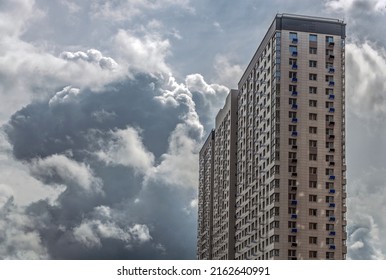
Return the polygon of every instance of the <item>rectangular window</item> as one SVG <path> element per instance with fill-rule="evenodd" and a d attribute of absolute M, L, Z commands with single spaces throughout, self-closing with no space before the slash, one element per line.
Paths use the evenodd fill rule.
<path fill-rule="evenodd" d="M 289 60 L 289 65 L 293 66 L 291 65 L 297 65 L 297 59 L 291 58 Z"/>
<path fill-rule="evenodd" d="M 317 42 L 317 35 L 315 34 L 310 34 L 309 37 L 309 41 L 312 42 Z"/>
<path fill-rule="evenodd" d="M 315 47 L 310 47 L 309 49 L 309 53 L 312 54 L 317 54 L 317 48 Z"/>
<path fill-rule="evenodd" d="M 311 80 L 316 81 L 317 79 L 317 74 L 313 73 L 310 73 L 309 76 L 309 80 Z"/>
<path fill-rule="evenodd" d="M 310 236 L 309 239 L 309 244 L 317 244 L 317 237 Z"/>
<path fill-rule="evenodd" d="M 316 259 L 317 257 L 317 251 L 309 251 L 309 258 L 312 259 Z"/>
<path fill-rule="evenodd" d="M 310 208 L 309 211 L 309 215 L 312 216 L 317 216 L 317 209 Z"/>
<path fill-rule="evenodd" d="M 296 236 L 290 235 L 288 237 L 288 242 L 291 243 L 296 243 L 297 241 L 297 240 Z"/>
<path fill-rule="evenodd" d="M 317 120 L 317 114 L 315 113 L 309 113 L 309 120 Z"/>
<path fill-rule="evenodd" d="M 309 133 L 312 134 L 317 134 L 317 127 L 309 127 Z"/>
<path fill-rule="evenodd" d="M 296 214 L 296 208 L 292 207 L 289 207 L 288 210 L 288 214 Z"/>
<path fill-rule="evenodd" d="M 309 93 L 312 94 L 317 94 L 317 87 L 309 87 Z"/>
<path fill-rule="evenodd" d="M 289 140 L 289 145 L 294 146 L 292 145 L 297 145 L 297 139 L 291 138 Z"/>
<path fill-rule="evenodd" d="M 333 182 L 326 182 L 325 186 L 326 184 L 326 189 L 333 189 L 334 187 L 334 186 Z"/>
<path fill-rule="evenodd" d="M 334 244 L 334 238 L 326 238 L 326 244 L 329 245 Z"/>
<path fill-rule="evenodd" d="M 309 67 L 315 68 L 316 66 L 317 68 L 317 61 L 313 60 L 309 60 Z"/>
<path fill-rule="evenodd" d="M 288 166 L 288 171 L 291 173 L 296 173 L 296 166 Z"/>
<path fill-rule="evenodd" d="M 293 72 L 291 71 L 290 70 L 289 75 L 290 80 L 292 78 L 296 78 L 297 76 L 297 72 Z"/>
<path fill-rule="evenodd" d="M 295 152 L 289 152 L 288 154 L 288 158 L 291 159 L 296 159 L 297 153 Z"/>
<path fill-rule="evenodd" d="M 334 94 L 334 93 L 332 88 L 326 88 L 325 90 L 325 94 L 328 95 Z"/>
<path fill-rule="evenodd" d="M 296 131 L 297 126 L 295 125 L 289 125 L 289 130 L 290 132 L 295 131 Z"/>
<path fill-rule="evenodd" d="M 317 161 L 317 154 L 309 154 L 309 160 L 312 161 Z"/>
<path fill-rule="evenodd" d="M 317 181 L 309 181 L 309 188 L 317 188 Z"/>
<path fill-rule="evenodd" d="M 334 81 L 333 76 L 331 75 L 326 75 L 325 78 L 326 83 L 327 82 Z"/>
<path fill-rule="evenodd" d="M 333 102 L 326 102 L 326 108 L 333 108 Z"/>
<path fill-rule="evenodd" d="M 326 210 L 326 217 L 330 217 L 334 216 L 334 210 Z"/>
<path fill-rule="evenodd" d="M 291 111 L 289 111 L 289 118 L 296 118 L 297 116 L 297 112 Z"/>
<path fill-rule="evenodd" d="M 334 38 L 331 36 L 326 36 L 326 43 L 334 43 Z"/>
<path fill-rule="evenodd" d="M 326 155 L 326 162 L 333 162 L 334 160 L 334 156 L 332 155 Z"/>
<path fill-rule="evenodd" d="M 315 167 L 309 167 L 309 174 L 317 174 L 317 168 Z"/>
<path fill-rule="evenodd" d="M 328 260 L 334 259 L 334 252 L 326 252 L 326 259 L 330 259 Z"/>
<path fill-rule="evenodd" d="M 326 203 L 333 203 L 334 201 L 334 197 L 332 196 L 326 196 Z"/>
<path fill-rule="evenodd" d="M 315 140 L 309 140 L 309 147 L 313 147 L 316 148 L 317 146 L 317 141 Z"/>
<path fill-rule="evenodd" d="M 289 51 L 292 56 L 297 56 L 298 52 L 297 54 L 297 46 L 293 45 L 290 45 L 289 47 Z"/>
<path fill-rule="evenodd" d="M 317 223 L 309 223 L 309 229 L 312 230 L 317 230 Z"/>
<path fill-rule="evenodd" d="M 334 173 L 334 169 L 328 168 L 326 168 L 326 175 L 333 175 Z"/>
<path fill-rule="evenodd" d="M 297 43 L 298 39 L 297 34 L 298 33 L 292 32 L 289 33 L 289 38 L 292 43 Z"/>
<path fill-rule="evenodd" d="M 295 257 L 296 255 L 296 250 L 288 250 L 288 257 Z"/>
<path fill-rule="evenodd" d="M 309 106 L 312 107 L 317 107 L 317 100 L 309 100 Z"/>
<path fill-rule="evenodd" d="M 292 221 L 289 221 L 288 224 L 288 228 L 296 228 L 296 222 Z"/>
<path fill-rule="evenodd" d="M 317 195 L 309 195 L 309 201 L 312 202 L 317 202 Z"/>
<path fill-rule="evenodd" d="M 297 91 L 297 86 L 295 85 L 289 85 L 289 91 L 292 92 Z"/>
<path fill-rule="evenodd" d="M 334 224 L 326 224 L 326 229 L 327 231 L 331 231 L 334 230 Z"/>
<path fill-rule="evenodd" d="M 289 98 L 289 104 L 292 105 L 297 104 L 297 99 L 295 98 Z"/>

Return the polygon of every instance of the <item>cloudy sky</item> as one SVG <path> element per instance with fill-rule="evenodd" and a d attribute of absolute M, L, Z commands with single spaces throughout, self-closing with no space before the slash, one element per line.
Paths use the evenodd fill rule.
<path fill-rule="evenodd" d="M 348 236 L 349 259 L 384 259 L 386 254 L 386 218 L 386 152 L 384 146 L 386 139 L 386 38 L 383 33 L 386 22 L 386 0 L 335 0 L 313 1 L 299 0 L 241 1 L 169 0 L 0 0 L 0 259 L 195 259 L 198 170 L 198 152 L 229 89 L 235 87 L 276 13 L 296 13 L 340 18 L 347 22 L 347 45 L 346 60 L 347 82 Z"/>

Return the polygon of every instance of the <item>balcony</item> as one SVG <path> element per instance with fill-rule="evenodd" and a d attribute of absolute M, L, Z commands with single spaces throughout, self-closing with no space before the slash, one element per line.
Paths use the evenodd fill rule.
<path fill-rule="evenodd" d="M 297 123 L 298 121 L 298 119 L 296 118 L 292 118 L 291 121 L 293 123 Z"/>
<path fill-rule="evenodd" d="M 292 172 L 291 175 L 291 177 L 297 177 L 297 173 L 296 172 Z"/>
<path fill-rule="evenodd" d="M 291 80 L 292 83 L 297 83 L 298 80 L 297 77 L 292 77 Z"/>
<path fill-rule="evenodd" d="M 335 152 L 335 148 L 330 148 L 329 151 L 330 152 L 334 153 Z"/>
<path fill-rule="evenodd" d="M 298 132 L 296 131 L 292 131 L 291 134 L 292 137 L 297 137 L 298 136 Z"/>
<path fill-rule="evenodd" d="M 329 221 L 334 222 L 336 221 L 336 218 L 334 216 L 330 216 L 329 219 Z"/>
<path fill-rule="evenodd" d="M 330 107 L 329 109 L 329 113 L 334 113 L 335 112 L 335 108 L 334 107 Z"/>
<path fill-rule="evenodd" d="M 336 234 L 336 232 L 334 231 L 330 231 L 329 234 L 331 236 L 335 236 Z"/>
<path fill-rule="evenodd" d="M 292 64 L 292 68 L 293 70 L 297 70 L 298 69 L 298 65 L 296 64 Z"/>
<path fill-rule="evenodd" d="M 297 148 L 297 145 L 293 145 L 291 146 L 292 150 L 297 150 L 298 146 Z"/>
<path fill-rule="evenodd" d="M 331 244 L 330 246 L 329 244 L 329 249 L 331 250 L 335 250 L 336 248 L 336 246 Z"/>
<path fill-rule="evenodd" d="M 335 189 L 329 189 L 329 193 L 331 194 L 335 194 L 336 190 L 335 192 Z"/>
<path fill-rule="evenodd" d="M 298 105 L 296 104 L 292 104 L 291 107 L 291 109 L 298 109 Z"/>
<path fill-rule="evenodd" d="M 329 164 L 329 166 L 335 166 L 335 162 L 334 161 L 330 161 Z"/>
<path fill-rule="evenodd" d="M 329 205 L 327 205 L 331 208 L 335 208 L 336 204 L 335 206 L 335 203 L 329 203 Z"/>
<path fill-rule="evenodd" d="M 296 44 L 297 42 L 298 44 L 298 38 L 292 38 L 292 43 Z"/>
<path fill-rule="evenodd" d="M 291 233 L 297 233 L 298 231 L 298 229 L 296 228 L 292 228 L 291 231 Z"/>
<path fill-rule="evenodd" d="M 330 100 L 334 100 L 335 99 L 335 95 L 333 94 L 329 94 L 328 99 Z"/>
<path fill-rule="evenodd" d="M 290 190 L 294 192 L 298 191 L 297 190 L 297 187 L 295 186 L 291 186 Z"/>
<path fill-rule="evenodd" d="M 291 96 L 298 96 L 298 92 L 296 91 L 292 91 L 291 94 Z"/>
<path fill-rule="evenodd" d="M 291 247 L 297 247 L 297 243 L 296 242 L 292 242 L 294 243 L 291 243 Z"/>
<path fill-rule="evenodd" d="M 291 214 L 291 219 L 297 219 L 297 214 Z"/>
<path fill-rule="evenodd" d="M 290 54 L 294 57 L 297 57 L 298 53 L 297 51 L 292 51 L 292 54 Z"/>
<path fill-rule="evenodd" d="M 329 73 L 335 73 L 335 68 L 331 67 L 329 67 L 328 70 Z"/>
<path fill-rule="evenodd" d="M 336 179 L 335 175 L 329 175 L 329 180 L 335 180 Z"/>
<path fill-rule="evenodd" d="M 328 85 L 330 86 L 334 86 L 335 84 L 335 82 L 333 81 L 329 81 Z"/>

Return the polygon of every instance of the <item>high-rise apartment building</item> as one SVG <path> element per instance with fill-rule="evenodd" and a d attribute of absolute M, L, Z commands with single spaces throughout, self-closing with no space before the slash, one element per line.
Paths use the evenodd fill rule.
<path fill-rule="evenodd" d="M 345 24 L 339 20 L 283 14 L 278 13 L 238 84 L 237 103 L 234 114 L 237 118 L 234 126 L 216 124 L 213 159 L 213 184 L 207 187 L 213 191 L 211 214 L 213 219 L 213 227 L 209 228 L 212 246 L 208 259 L 346 259 L 346 200 L 345 122 Z M 223 145 L 227 136 L 234 133 L 237 137 L 234 144 Z M 201 258 L 202 247 L 198 243 L 198 257 Z M 219 253 L 217 245 L 229 253 Z M 200 170 L 203 158 L 200 153 Z M 199 211 L 203 211 L 200 200 Z M 229 122 L 222 116 L 223 123 Z M 200 174 L 200 193 L 202 187 Z"/>

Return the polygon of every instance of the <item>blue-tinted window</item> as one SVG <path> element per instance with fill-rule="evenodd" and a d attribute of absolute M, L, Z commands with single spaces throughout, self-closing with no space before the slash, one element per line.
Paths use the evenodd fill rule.
<path fill-rule="evenodd" d="M 317 35 L 313 34 L 310 34 L 309 37 L 309 41 L 313 42 L 317 42 Z"/>

